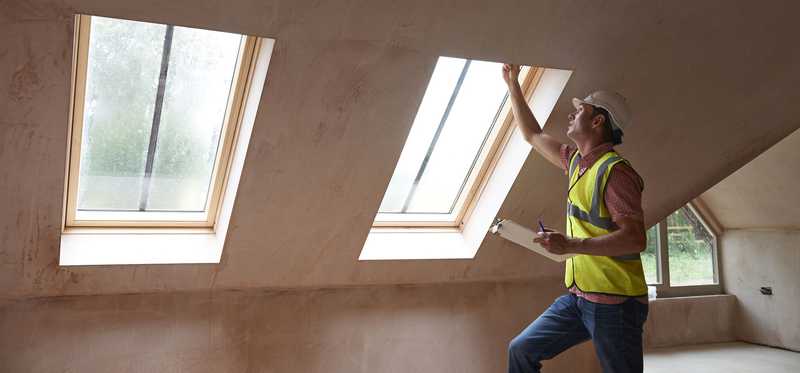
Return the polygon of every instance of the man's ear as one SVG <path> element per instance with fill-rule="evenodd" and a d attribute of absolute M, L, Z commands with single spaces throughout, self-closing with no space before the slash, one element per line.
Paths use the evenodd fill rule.
<path fill-rule="evenodd" d="M 598 113 L 593 113 L 592 124 L 591 123 L 592 128 L 602 128 L 605 124 L 605 116 L 602 115 Z"/>

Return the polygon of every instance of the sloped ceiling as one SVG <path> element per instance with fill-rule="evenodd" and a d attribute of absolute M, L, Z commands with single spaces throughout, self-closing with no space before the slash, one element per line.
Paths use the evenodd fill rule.
<path fill-rule="evenodd" d="M 710 187 L 800 126 L 800 105 L 796 105 L 796 89 L 800 84 L 800 47 L 795 49 L 797 2 L 737 2 L 721 1 L 667 2 L 564 0 L 518 1 L 406 1 L 208 0 L 138 1 L 108 0 L 0 1 L 0 240 L 0 297 L 261 287 L 282 288 L 374 284 L 501 280 L 560 276 L 562 268 L 499 239 L 487 237 L 475 260 L 357 262 L 357 258 L 394 167 L 438 54 L 571 69 L 575 72 L 545 129 L 563 138 L 570 98 L 601 87 L 619 90 L 632 102 L 636 123 L 621 150 L 646 179 L 645 206 L 648 222 L 656 221 Z M 197 265 L 61 268 L 57 264 L 64 180 L 73 12 L 169 23 L 271 37 L 277 41 L 244 170 L 221 265 Z M 532 222 L 542 211 L 549 223 L 563 220 L 563 176 L 535 155 L 530 156 L 499 214 L 523 222 Z"/>
<path fill-rule="evenodd" d="M 721 225 L 727 229 L 769 229 L 800 230 L 800 194 L 798 193 L 800 176 L 800 130 L 792 134 L 701 195 L 701 199 L 707 206 Z"/>

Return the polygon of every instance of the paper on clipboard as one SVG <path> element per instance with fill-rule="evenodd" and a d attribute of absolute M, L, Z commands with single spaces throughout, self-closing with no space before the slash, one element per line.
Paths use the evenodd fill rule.
<path fill-rule="evenodd" d="M 571 254 L 558 255 L 550 253 L 543 247 L 537 243 L 533 242 L 536 232 L 510 220 L 501 220 L 490 227 L 490 233 L 499 235 L 501 237 L 515 243 L 556 262 L 563 262 L 575 255 Z"/>

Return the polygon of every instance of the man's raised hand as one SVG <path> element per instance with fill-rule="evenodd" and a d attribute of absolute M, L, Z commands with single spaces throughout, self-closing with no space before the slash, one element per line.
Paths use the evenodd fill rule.
<path fill-rule="evenodd" d="M 520 66 L 512 64 L 503 64 L 503 78 L 506 84 L 510 84 L 514 83 L 518 84 L 518 79 L 520 71 Z"/>

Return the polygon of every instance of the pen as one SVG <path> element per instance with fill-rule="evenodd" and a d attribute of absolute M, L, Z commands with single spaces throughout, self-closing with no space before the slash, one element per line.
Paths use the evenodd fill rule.
<path fill-rule="evenodd" d="M 541 220 L 540 218 L 538 221 L 538 222 L 540 230 L 540 233 L 544 233 L 545 231 L 545 229 Z"/>

